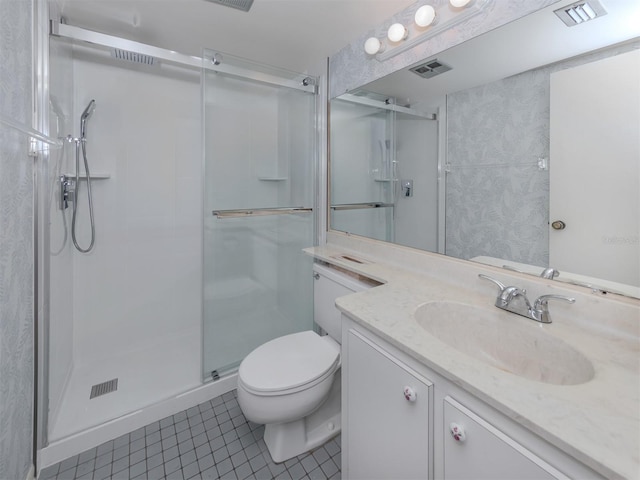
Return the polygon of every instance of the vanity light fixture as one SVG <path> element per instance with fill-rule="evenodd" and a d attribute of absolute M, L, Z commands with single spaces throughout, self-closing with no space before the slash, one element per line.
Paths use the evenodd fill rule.
<path fill-rule="evenodd" d="M 425 28 L 431 25 L 435 22 L 436 18 L 436 12 L 434 7 L 430 5 L 423 5 L 417 10 L 414 16 L 414 22 L 420 27 Z"/>
<path fill-rule="evenodd" d="M 453 7 L 458 8 L 463 8 L 469 6 L 469 4 L 474 0 L 450 0 L 450 3 Z"/>
<path fill-rule="evenodd" d="M 383 39 L 373 36 L 367 39 L 364 46 L 366 53 L 380 61 L 384 61 L 406 51 L 411 48 L 446 30 L 450 29 L 476 15 L 488 4 L 495 0 L 448 0 L 453 8 L 442 8 L 437 12 L 434 6 L 427 4 L 419 5 L 414 12 L 414 22 L 407 28 L 401 23 L 395 23 L 390 26 L 387 32 L 387 38 Z"/>
<path fill-rule="evenodd" d="M 364 47 L 365 51 L 369 55 L 375 55 L 384 51 L 385 47 L 384 43 L 381 42 L 377 37 L 371 37 L 366 40 Z"/>
<path fill-rule="evenodd" d="M 407 28 L 403 25 L 399 23 L 393 23 L 389 28 L 387 34 L 387 38 L 392 42 L 396 43 L 405 40 L 408 36 L 408 32 Z"/>

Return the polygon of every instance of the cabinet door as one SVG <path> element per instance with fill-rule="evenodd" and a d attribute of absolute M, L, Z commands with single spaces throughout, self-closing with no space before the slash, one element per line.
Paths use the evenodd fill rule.
<path fill-rule="evenodd" d="M 537 480 L 550 479 L 569 479 L 567 477 L 518 443 L 448 396 L 444 399 L 444 479 L 489 479 L 494 480 L 533 479 Z M 454 427 L 458 428 L 456 437 L 452 431 Z"/>
<path fill-rule="evenodd" d="M 348 337 L 348 356 L 346 368 L 348 381 L 346 388 L 346 439 L 347 444 L 346 475 L 350 480 L 401 479 L 417 480 L 430 478 L 430 445 L 432 384 L 416 372 L 356 332 L 350 329 Z M 404 394 L 407 386 L 416 396 L 412 399 L 407 399 Z"/>

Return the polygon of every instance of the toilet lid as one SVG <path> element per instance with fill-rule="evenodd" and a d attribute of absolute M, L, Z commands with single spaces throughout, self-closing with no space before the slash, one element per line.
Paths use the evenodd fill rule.
<path fill-rule="evenodd" d="M 324 341 L 319 335 L 312 331 L 305 331 L 274 339 L 262 345 L 249 354 L 242 362 L 239 368 L 239 376 L 243 384 L 252 390 L 265 392 L 287 390 L 312 382 L 326 373 L 338 363 L 340 353 L 338 348 L 330 342 Z"/>

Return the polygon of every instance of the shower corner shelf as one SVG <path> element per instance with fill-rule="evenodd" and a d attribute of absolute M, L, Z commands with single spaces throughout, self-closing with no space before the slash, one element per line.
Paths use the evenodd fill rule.
<path fill-rule="evenodd" d="M 273 181 L 271 182 L 287 181 L 288 179 L 288 177 L 272 177 L 262 176 L 257 178 L 259 179 L 257 180 L 264 181 Z"/>
<path fill-rule="evenodd" d="M 92 173 L 90 176 L 92 180 L 107 179 L 111 178 L 111 174 L 109 173 Z M 62 175 L 64 175 L 69 178 L 75 178 L 75 173 L 65 173 Z M 87 175 L 83 173 L 83 174 L 78 175 L 81 180 L 86 180 Z"/>

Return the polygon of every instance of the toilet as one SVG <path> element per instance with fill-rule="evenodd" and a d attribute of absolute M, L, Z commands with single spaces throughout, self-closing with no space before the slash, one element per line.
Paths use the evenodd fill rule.
<path fill-rule="evenodd" d="M 370 288 L 368 284 L 328 266 L 314 264 L 314 320 L 327 335 L 322 335 L 310 330 L 279 337 L 260 346 L 247 355 L 240 365 L 238 372 L 238 402 L 246 418 L 256 423 L 265 424 L 264 439 L 274 463 L 280 463 L 321 445 L 341 431 L 341 374 L 341 313 L 335 306 L 336 298 Z"/>

